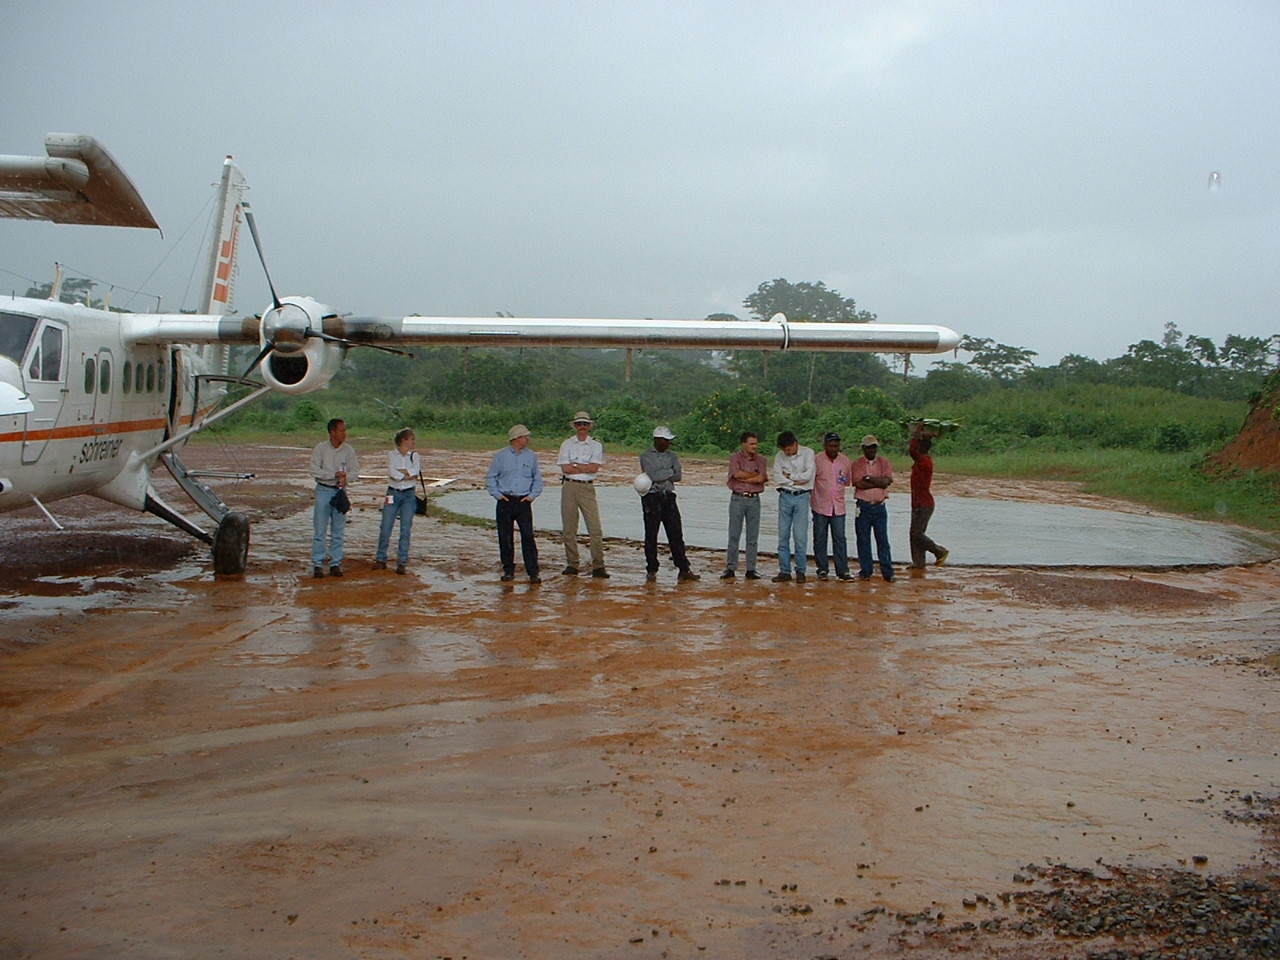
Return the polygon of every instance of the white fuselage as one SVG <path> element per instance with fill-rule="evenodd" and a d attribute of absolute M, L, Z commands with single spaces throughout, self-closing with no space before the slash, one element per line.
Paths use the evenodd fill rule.
<path fill-rule="evenodd" d="M 206 358 L 194 349 L 154 343 L 129 343 L 125 337 L 126 315 L 46 300 L 0 296 L 0 485 L 0 513 L 87 492 L 141 510 L 142 491 L 116 481 L 128 470 L 147 475 L 157 456 L 143 457 L 165 438 L 166 433 L 192 422 L 196 400 L 195 375 L 205 371 Z M 209 409 L 221 398 L 222 390 L 209 388 L 199 399 L 200 408 Z"/>

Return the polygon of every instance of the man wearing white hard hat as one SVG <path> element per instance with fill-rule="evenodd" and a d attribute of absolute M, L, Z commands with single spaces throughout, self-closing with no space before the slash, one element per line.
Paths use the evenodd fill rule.
<path fill-rule="evenodd" d="M 536 455 L 529 449 L 530 431 L 522 423 L 510 427 L 508 446 L 496 452 L 486 475 L 486 489 L 496 502 L 496 519 L 501 561 L 503 569 L 501 580 L 507 582 L 514 579 L 514 527 L 519 527 L 523 563 L 530 582 L 540 583 L 538 556 L 534 534 L 532 503 L 543 491 L 543 483 Z"/>
<path fill-rule="evenodd" d="M 640 455 L 641 476 L 636 479 L 636 489 L 640 492 L 644 519 L 647 581 L 655 581 L 659 567 L 657 543 L 658 530 L 660 526 L 665 530 L 672 561 L 679 571 L 678 581 L 693 581 L 701 578 L 690 567 L 685 548 L 681 518 L 677 504 L 674 484 L 682 479 L 681 462 L 669 446 L 676 437 L 667 426 L 658 426 L 653 432 L 654 442 L 652 447 Z"/>
<path fill-rule="evenodd" d="M 576 435 L 565 440 L 559 449 L 558 464 L 562 473 L 561 505 L 562 533 L 566 556 L 564 575 L 575 576 L 579 573 L 579 555 L 578 532 L 580 514 L 585 523 L 588 535 L 593 578 L 609 578 L 605 565 L 602 528 L 594 484 L 604 462 L 603 445 L 589 434 L 594 422 L 585 410 L 575 414 L 572 423 Z"/>

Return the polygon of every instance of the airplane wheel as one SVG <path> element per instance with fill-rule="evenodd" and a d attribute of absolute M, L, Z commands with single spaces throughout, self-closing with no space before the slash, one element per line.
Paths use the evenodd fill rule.
<path fill-rule="evenodd" d="M 246 570 L 250 536 L 250 524 L 248 518 L 242 514 L 228 513 L 219 524 L 214 540 L 213 551 L 214 571 L 215 575 L 234 575 L 243 574 Z"/>

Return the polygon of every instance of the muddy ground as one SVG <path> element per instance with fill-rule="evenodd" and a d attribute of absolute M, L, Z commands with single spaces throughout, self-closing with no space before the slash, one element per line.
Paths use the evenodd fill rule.
<path fill-rule="evenodd" d="M 541 586 L 500 584 L 491 530 L 419 519 L 408 577 L 368 569 L 376 532 L 376 483 L 355 501 L 346 578 L 310 580 L 305 450 L 192 450 L 188 460 L 251 465 L 259 479 L 221 489 L 256 516 L 249 574 L 215 583 L 203 554 L 159 523 L 102 511 L 89 499 L 53 505 L 70 529 L 54 534 L 42 518 L 15 513 L 0 519 L 0 950 L 4 958 L 132 957 L 490 958 L 825 957 L 1259 957 L 1280 955 L 1275 802 L 1280 776 L 1280 564 L 1190 572 L 992 570 L 949 566 L 894 583 L 720 584 L 717 552 L 693 552 L 702 583 L 677 585 L 669 567 L 647 586 L 638 544 L 609 542 L 610 581 L 549 576 Z M 486 457 L 432 451 L 427 470 L 476 484 Z M 982 493 L 1081 503 L 1072 486 L 1017 484 Z M 687 482 L 720 482 L 721 466 L 686 462 Z M 968 485 L 939 477 L 940 511 Z M 543 538 L 546 571 L 559 570 L 560 544 Z M 608 477 L 627 480 L 636 465 L 617 459 Z"/>

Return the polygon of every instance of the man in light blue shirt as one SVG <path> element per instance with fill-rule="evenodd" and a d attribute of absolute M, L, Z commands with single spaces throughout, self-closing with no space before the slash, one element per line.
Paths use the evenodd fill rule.
<path fill-rule="evenodd" d="M 540 583 L 538 556 L 533 527 L 532 502 L 542 493 L 543 483 L 536 455 L 529 449 L 530 431 L 522 424 L 516 424 L 509 429 L 509 445 L 495 453 L 486 476 L 486 489 L 496 502 L 496 519 L 501 561 L 503 569 L 501 580 L 507 582 L 514 580 L 514 527 L 519 527 L 524 567 L 531 583 Z"/>

